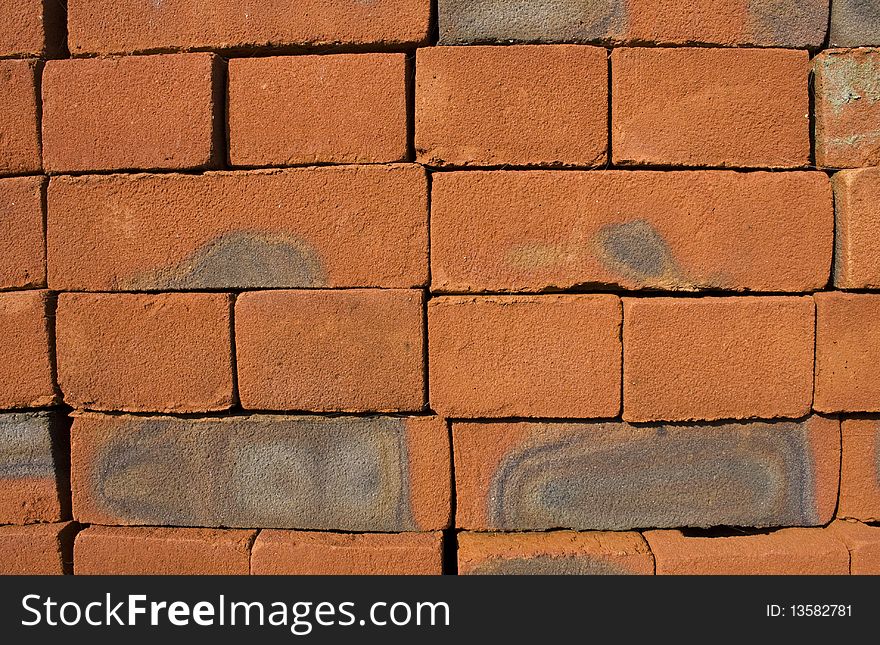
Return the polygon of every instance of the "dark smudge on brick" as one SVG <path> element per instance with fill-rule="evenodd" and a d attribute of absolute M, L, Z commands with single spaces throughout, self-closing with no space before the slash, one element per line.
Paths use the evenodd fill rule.
<path fill-rule="evenodd" d="M 600 256 L 608 268 L 629 279 L 651 286 L 658 286 L 672 281 L 681 282 L 677 278 L 681 273 L 665 240 L 650 223 L 644 220 L 635 220 L 627 222 L 608 225 L 599 230 L 596 236 Z"/>
<path fill-rule="evenodd" d="M 55 429 L 53 416 L 49 413 L 10 413 L 0 415 L 0 478 L 5 479 L 32 478 L 55 478 L 55 457 Z"/>
<path fill-rule="evenodd" d="M 824 38 L 828 19 L 827 0 L 748 0 L 748 11 L 751 32 L 749 40 L 755 44 L 791 47 L 820 46 Z"/>
<path fill-rule="evenodd" d="M 467 573 L 474 575 L 628 575 L 632 573 L 618 564 L 598 557 L 580 556 L 558 556 L 541 555 L 533 557 L 511 558 L 491 558 Z"/>

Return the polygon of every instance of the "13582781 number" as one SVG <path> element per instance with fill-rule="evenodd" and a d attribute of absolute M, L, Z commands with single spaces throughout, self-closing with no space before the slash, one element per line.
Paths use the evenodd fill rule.
<path fill-rule="evenodd" d="M 852 605 L 834 604 L 794 604 L 786 607 L 782 607 L 778 605 L 772 605 L 768 606 L 768 616 L 813 617 L 852 617 Z"/>

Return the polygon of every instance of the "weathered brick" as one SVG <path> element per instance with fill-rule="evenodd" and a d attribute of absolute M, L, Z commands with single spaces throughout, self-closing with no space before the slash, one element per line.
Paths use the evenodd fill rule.
<path fill-rule="evenodd" d="M 801 422 L 762 422 L 701 425 L 635 426 L 624 423 L 454 423 L 453 430 L 458 528 L 477 530 L 541 530 L 563 528 L 582 530 L 731 526 L 773 527 L 778 526 L 819 526 L 831 520 L 837 499 L 840 447 L 838 420 L 813 417 Z"/>
<path fill-rule="evenodd" d="M 60 291 L 300 288 L 305 287 L 412 287 L 426 284 L 428 273 L 428 243 L 427 182 L 424 170 L 414 164 L 268 171 L 210 173 L 203 175 L 119 175 L 52 178 L 48 191 L 48 265 L 50 287 Z"/>
<path fill-rule="evenodd" d="M 835 212 L 835 249 L 834 286 L 843 289 L 863 289 L 880 288 L 880 240 L 876 234 L 880 227 L 880 168 L 839 171 L 833 177 Z"/>
<path fill-rule="evenodd" d="M 71 573 L 73 540 L 78 527 L 74 522 L 65 523 L 0 526 L 0 575 L 59 575 Z"/>
<path fill-rule="evenodd" d="M 244 4 L 238 0 L 164 0 L 160 3 L 137 0 L 68 0 L 70 47 L 72 53 L 124 53 L 176 49 L 244 49 L 301 46 L 355 45 L 392 46 L 423 44 L 427 39 L 431 4 L 429 0 L 313 0 L 261 0 L 257 3 Z"/>
<path fill-rule="evenodd" d="M 844 544 L 826 530 L 815 528 L 787 528 L 764 534 L 711 537 L 691 536 L 679 530 L 649 531 L 643 533 L 654 555 L 657 575 L 845 575 L 849 573 L 849 555 Z"/>
<path fill-rule="evenodd" d="M 840 494 L 837 516 L 871 522 L 880 521 L 880 420 L 872 419 L 845 419 L 842 423 L 842 452 Z"/>
<path fill-rule="evenodd" d="M 0 0 L 0 57 L 42 56 L 46 57 L 60 54 L 64 47 L 65 17 L 64 4 L 57 0 Z"/>
<path fill-rule="evenodd" d="M 626 532 L 581 532 L 559 531 L 547 533 L 483 533 L 461 532 L 458 537 L 458 572 L 464 575 L 627 575 L 631 574 L 652 575 L 654 571 L 654 562 L 646 543 L 638 533 Z"/>
<path fill-rule="evenodd" d="M 43 74 L 43 159 L 46 170 L 51 173 L 79 172 L 124 169 L 193 169 L 217 166 L 222 157 L 222 123 L 218 113 L 221 108 L 222 96 L 220 59 L 211 54 L 181 54 L 173 55 L 81 59 L 48 61 Z"/>
<path fill-rule="evenodd" d="M 298 528 L 302 529 L 387 532 L 436 530 L 447 527 L 450 519 L 450 466 L 449 439 L 445 422 L 437 418 L 268 416 L 260 415 L 211 418 L 143 417 L 87 413 L 75 417 L 71 436 L 72 484 L 74 514 L 80 521 L 97 524 Z"/>
<path fill-rule="evenodd" d="M 854 47 L 880 45 L 880 5 L 874 0 L 834 0 L 831 9 L 830 36 L 830 46 L 835 47 Z"/>
<path fill-rule="evenodd" d="M 45 182 L 43 177 L 20 177 L 0 179 L 0 289 L 36 288 L 46 286 L 46 274 L 43 193 Z"/>
<path fill-rule="evenodd" d="M 880 575 L 880 527 L 872 526 L 854 522 L 835 521 L 825 530 L 844 543 L 849 551 L 850 565 L 849 572 L 853 575 Z"/>
<path fill-rule="evenodd" d="M 810 158 L 808 75 L 809 57 L 806 51 L 770 49 L 620 48 L 612 52 L 612 122 L 613 160 L 615 164 L 726 167 L 765 167 L 782 168 L 808 166 Z"/>
<path fill-rule="evenodd" d="M 37 82 L 40 62 L 29 60 L 0 60 L 0 92 L 4 98 L 4 105 L 0 115 L 0 176 L 41 172 L 41 153 Z"/>
<path fill-rule="evenodd" d="M 254 544 L 251 561 L 252 573 L 256 575 L 438 575 L 442 573 L 442 536 L 441 532 L 390 534 L 345 534 L 317 532 L 262 530 Z"/>
<path fill-rule="evenodd" d="M 810 297 L 768 297 L 755 297 L 682 299 L 668 298 L 624 299 L 623 334 L 624 360 L 623 391 L 624 404 L 623 418 L 630 422 L 800 417 L 809 413 L 813 389 L 814 305 Z"/>
<path fill-rule="evenodd" d="M 416 290 L 358 290 L 269 291 L 244 293 L 237 299 L 235 311 L 238 381 L 242 406 L 246 409 L 371 412 L 419 411 L 424 407 L 423 293 Z"/>
<path fill-rule="evenodd" d="M 469 47 L 438 47 L 419 49 L 417 53 L 415 137 L 416 154 L 419 161 L 431 165 L 472 166 L 516 165 L 601 166 L 607 161 L 608 84 L 607 51 L 600 48 L 571 45 L 549 46 Z"/>
<path fill-rule="evenodd" d="M 205 529 L 198 528 L 116 527 L 92 526 L 77 534 L 74 547 L 74 570 L 77 575 L 248 575 L 250 571 L 250 549 L 256 535 L 256 531 Z"/>
<path fill-rule="evenodd" d="M 880 116 L 880 49 L 856 49 L 852 50 L 826 50 L 813 59 L 815 94 L 815 144 L 816 164 L 821 167 L 832 168 L 849 168 L 880 165 L 880 131 L 877 126 Z"/>
<path fill-rule="evenodd" d="M 49 293 L 44 291 L 0 293 L 0 384 L 0 409 L 45 407 L 53 405 L 57 400 L 54 370 L 50 346 Z"/>
<path fill-rule="evenodd" d="M 621 309 L 619 299 L 612 295 L 547 295 L 543 296 L 447 297 L 432 299 L 428 304 L 429 380 L 431 408 L 447 417 L 552 417 L 607 418 L 616 416 L 620 410 L 621 351 L 620 342 Z"/>
<path fill-rule="evenodd" d="M 641 0 L 521 0 L 512 2 L 508 0 L 438 0 L 442 44 L 529 42 L 573 42 L 687 44 L 753 45 L 800 48 L 822 46 L 828 18 L 828 0 Z"/>
<path fill-rule="evenodd" d="M 233 166 L 280 166 L 319 163 L 370 163 L 405 161 L 407 154 L 407 75 L 405 54 L 357 54 L 233 59 L 229 64 L 229 133 L 230 161 Z"/>
<path fill-rule="evenodd" d="M 232 301 L 228 294 L 62 294 L 59 298 L 57 312 L 57 344 L 59 383 L 67 403 L 78 408 L 117 411 L 195 412 L 227 409 L 233 404 L 233 378 L 231 333 Z"/>
<path fill-rule="evenodd" d="M 432 290 L 456 292 L 505 291 L 537 291 L 598 284 L 634 289 L 696 290 L 701 289 L 803 292 L 822 288 L 828 283 L 833 243 L 833 210 L 830 183 L 823 172 L 782 173 L 715 171 L 660 172 L 598 171 L 475 171 L 434 174 L 432 181 L 431 218 Z"/>
<path fill-rule="evenodd" d="M 838 292 L 815 293 L 817 312 L 816 335 L 816 355 L 814 409 L 824 412 L 880 412 L 880 382 L 876 377 L 876 367 L 880 361 L 880 294 L 850 294 Z"/>

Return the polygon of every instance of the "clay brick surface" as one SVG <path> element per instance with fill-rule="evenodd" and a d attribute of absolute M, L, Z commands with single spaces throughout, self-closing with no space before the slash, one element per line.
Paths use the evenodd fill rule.
<path fill-rule="evenodd" d="M 228 409 L 233 404 L 233 379 L 231 331 L 232 301 L 228 294 L 188 294 L 62 294 L 59 298 L 56 318 L 59 383 L 67 403 L 74 407 L 100 410 L 176 412 L 180 413 Z"/>
<path fill-rule="evenodd" d="M 48 246 L 50 286 L 56 290 L 141 290 L 242 289 L 316 287 L 410 287 L 424 285 L 428 277 L 427 182 L 424 170 L 414 165 L 381 166 L 211 173 L 203 175 L 120 175 L 52 178 L 48 191 Z"/>
<path fill-rule="evenodd" d="M 474 166 L 513 165 L 594 166 L 604 164 L 607 158 L 608 85 L 607 51 L 600 48 L 569 45 L 549 46 L 469 47 L 437 47 L 417 50 L 415 144 L 418 161 L 430 165 Z"/>
<path fill-rule="evenodd" d="M 4 99 L 3 109 L 0 113 L 0 176 L 33 173 L 39 172 L 41 168 L 41 148 L 38 115 L 38 95 L 37 84 L 39 65 L 37 61 L 23 60 L 0 60 L 0 92 Z"/>
<path fill-rule="evenodd" d="M 267 416 L 263 415 L 214 418 L 142 417 L 88 413 L 75 417 L 71 435 L 72 485 L 74 516 L 82 522 L 121 525 L 260 527 L 355 531 L 427 531 L 446 528 L 450 520 L 450 449 L 446 423 L 436 418 Z"/>
<path fill-rule="evenodd" d="M 476 171 L 435 174 L 432 179 L 431 218 L 432 290 L 456 292 L 505 291 L 534 291 L 599 284 L 631 289 L 801 291 L 823 288 L 828 282 L 832 254 L 833 212 L 830 184 L 824 172 L 742 173 L 727 171 L 654 172 L 596 171 Z M 876 236 L 866 233 L 865 243 L 872 243 Z"/>
<path fill-rule="evenodd" d="M 880 45 L 880 5 L 873 0 L 834 0 L 831 9 L 830 36 L 830 47 L 854 47 L 874 45 Z"/>
<path fill-rule="evenodd" d="M 431 408 L 448 417 L 554 417 L 607 418 L 616 416 L 620 410 L 621 351 L 620 344 L 620 300 L 613 295 L 548 295 L 544 296 L 446 297 L 433 299 L 428 303 L 429 383 Z"/>
<path fill-rule="evenodd" d="M 834 283 L 836 287 L 844 289 L 868 289 L 880 287 L 880 237 L 876 234 L 880 227 L 880 169 L 842 170 L 833 176 L 835 207 L 835 252 Z"/>
<path fill-rule="evenodd" d="M 654 555 L 657 575 L 845 575 L 849 573 L 849 555 L 844 544 L 825 529 L 788 528 L 765 534 L 724 537 L 690 537 L 679 531 L 648 531 L 644 533 Z"/>
<path fill-rule="evenodd" d="M 404 161 L 407 155 L 406 58 L 404 54 L 350 54 L 236 59 L 229 62 L 229 117 L 230 161 L 233 166 L 279 166 L 318 163 L 368 163 Z"/>
<path fill-rule="evenodd" d="M 26 526 L 0 526 L 0 575 L 59 575 L 71 572 L 73 539 L 78 527 L 74 522 L 49 524 L 38 524 Z"/>
<path fill-rule="evenodd" d="M 851 50 L 826 50 L 813 59 L 813 66 L 815 93 L 815 150 L 817 166 L 829 168 L 850 168 L 880 164 L 880 131 L 877 126 L 880 115 L 880 92 L 877 88 L 880 83 L 880 49 L 855 49 Z"/>
<path fill-rule="evenodd" d="M 32 288 L 45 286 L 46 274 L 43 193 L 45 181 L 42 177 L 0 178 L 0 289 Z"/>
<path fill-rule="evenodd" d="M 46 170 L 51 173 L 79 172 L 124 169 L 190 169 L 216 166 L 222 155 L 218 136 L 223 126 L 218 116 L 221 72 L 219 59 L 209 53 L 48 61 L 43 74 L 43 159 Z"/>
<path fill-rule="evenodd" d="M 880 575 L 880 527 L 866 525 L 854 522 L 835 521 L 825 530 L 844 543 L 849 550 L 850 562 L 850 574 L 855 575 Z"/>
<path fill-rule="evenodd" d="M 65 14 L 62 3 L 57 0 L 0 0 L 0 57 L 41 56 L 50 56 L 59 54 L 63 48 Z"/>
<path fill-rule="evenodd" d="M 458 528 L 477 530 L 540 530 L 563 528 L 582 530 L 625 530 L 639 528 L 738 526 L 820 526 L 830 521 L 836 504 L 840 452 L 838 420 L 812 417 L 802 422 L 765 422 L 669 426 L 635 426 L 623 423 L 453 423 L 453 434 Z"/>
<path fill-rule="evenodd" d="M 256 531 L 185 528 L 158 528 L 148 527 L 136 528 L 92 526 L 77 534 L 74 547 L 74 567 L 76 575 L 248 575 L 250 571 L 249 556 Z"/>
<path fill-rule="evenodd" d="M 0 409 L 45 407 L 53 405 L 57 399 L 52 352 L 50 345 L 49 294 L 43 291 L 0 293 L 0 384 Z"/>
<path fill-rule="evenodd" d="M 323 291 L 273 291 L 242 294 L 237 300 L 235 310 L 238 381 L 242 406 L 247 409 L 327 411 L 418 411 L 424 406 L 423 293 L 415 290 L 363 290 Z"/>
<path fill-rule="evenodd" d="M 336 534 L 332 533 L 264 530 L 259 535 L 253 546 L 251 565 L 253 575 L 438 575 L 442 573 L 442 534 L 438 532 L 393 534 Z"/>
<path fill-rule="evenodd" d="M 230 49 L 284 47 L 299 45 L 324 46 L 337 44 L 387 46 L 422 43 L 427 39 L 430 10 L 430 0 L 299 0 L 295 3 L 285 0 L 261 0 L 257 3 L 244 4 L 239 0 L 164 0 L 160 3 L 137 0 L 68 0 L 69 40 L 72 53 L 119 53 L 153 51 L 163 49 Z"/>
<path fill-rule="evenodd" d="M 532 0 L 524 2 L 511 2 L 507 0 L 438 0 L 441 44 L 529 42 L 552 42 L 609 43 L 632 42 L 682 45 L 697 43 L 728 45 L 744 44 L 798 48 L 820 46 L 824 40 L 828 17 L 828 0 L 644 0 Z"/>
<path fill-rule="evenodd" d="M 848 294 L 839 292 L 815 293 L 817 311 L 816 338 L 815 395 L 814 409 L 824 412 L 880 412 L 880 382 L 876 377 L 876 367 L 880 361 L 880 294 Z"/>
<path fill-rule="evenodd" d="M 871 522 L 880 521 L 880 421 L 868 419 L 845 419 L 842 423 L 842 453 L 840 495 L 837 516 Z"/>
<path fill-rule="evenodd" d="M 624 299 L 623 332 L 624 362 L 623 391 L 624 404 L 623 418 L 631 422 L 801 417 L 810 411 L 812 393 L 814 332 L 814 304 L 810 297 L 755 297 L 680 299 L 666 298 Z"/>
<path fill-rule="evenodd" d="M 646 543 L 638 533 L 588 532 L 579 533 L 566 531 L 547 533 L 520 533 L 516 534 L 463 532 L 458 535 L 458 572 L 463 575 L 653 575 L 654 562 Z"/>
<path fill-rule="evenodd" d="M 789 168 L 807 166 L 810 158 L 808 75 L 809 57 L 806 51 L 756 49 L 666 48 L 618 48 L 612 52 L 612 120 L 613 162 L 622 165 L 644 165 Z"/>

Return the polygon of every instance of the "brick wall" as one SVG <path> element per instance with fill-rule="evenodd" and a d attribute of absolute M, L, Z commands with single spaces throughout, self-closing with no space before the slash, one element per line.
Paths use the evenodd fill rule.
<path fill-rule="evenodd" d="M 130 574 L 880 573 L 880 5 L 860 0 L 374 0 L 267 0 L 244 7 L 235 0 L 0 0 L 0 417 L 0 573 Z"/>

